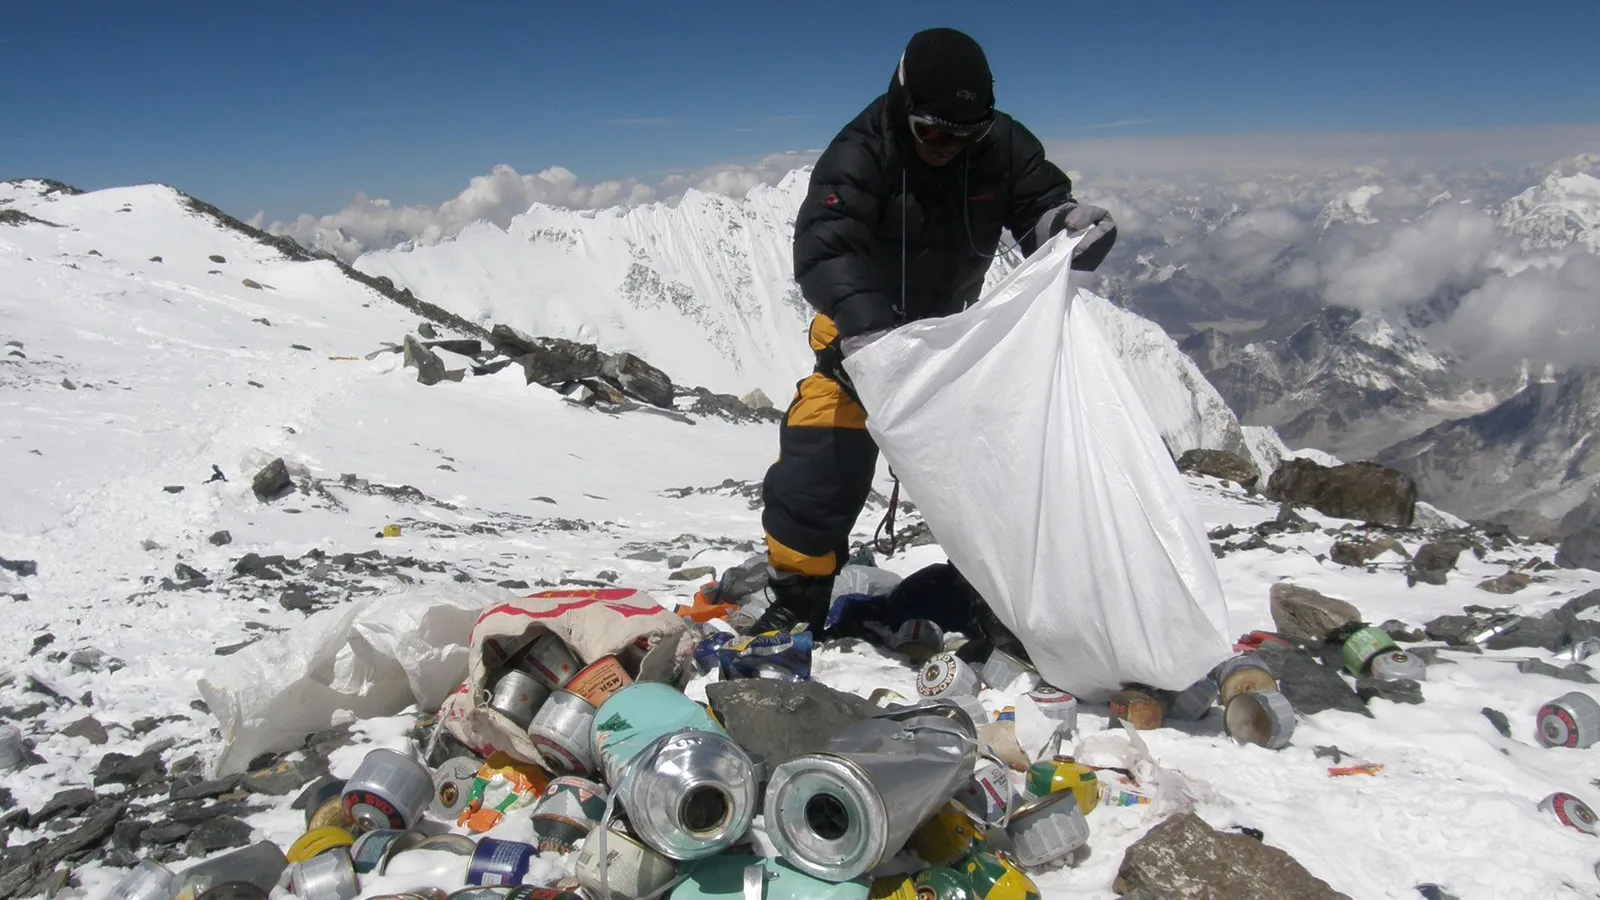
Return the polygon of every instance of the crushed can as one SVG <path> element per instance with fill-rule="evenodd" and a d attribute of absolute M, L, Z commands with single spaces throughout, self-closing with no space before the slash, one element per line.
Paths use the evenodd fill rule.
<path fill-rule="evenodd" d="M 1162 703 L 1149 693 L 1142 690 L 1129 688 L 1114 692 L 1109 699 L 1109 715 L 1111 724 L 1125 721 L 1138 730 L 1151 730 L 1160 728 L 1163 723 L 1164 712 Z"/>
<path fill-rule="evenodd" d="M 1421 681 L 1426 680 L 1428 666 L 1420 656 L 1399 649 L 1380 651 L 1369 663 L 1370 673 L 1374 677 L 1388 681 L 1406 680 Z"/>
<path fill-rule="evenodd" d="M 596 765 L 590 735 L 594 722 L 595 708 L 582 698 L 564 690 L 556 690 L 538 712 L 528 730 L 530 740 L 539 750 L 541 755 L 551 767 L 570 774 L 585 775 L 593 773 Z"/>
<path fill-rule="evenodd" d="M 106 900 L 169 900 L 173 895 L 174 875 L 170 869 L 158 862 L 147 858 L 142 860 L 112 888 Z"/>
<path fill-rule="evenodd" d="M 979 676 L 970 666 L 952 653 L 942 652 L 933 656 L 921 667 L 918 677 L 918 692 L 922 697 L 935 698 L 976 695 L 981 687 Z"/>
<path fill-rule="evenodd" d="M 1095 769 L 1076 761 L 1072 756 L 1059 755 L 1050 760 L 1034 763 L 1028 769 L 1026 775 L 1026 787 L 1028 795 L 1033 798 L 1041 798 L 1053 793 L 1070 792 L 1074 797 L 1081 811 L 1086 814 L 1092 811 L 1100 801 L 1100 783 Z"/>
<path fill-rule="evenodd" d="M 1071 793 L 1065 791 L 1049 794 L 1032 800 L 1013 811 L 1006 830 L 1012 841 L 1012 857 L 1023 870 L 1038 870 L 1054 866 L 1065 861 L 1089 840 L 1089 827 L 1082 810 Z"/>
<path fill-rule="evenodd" d="M 481 886 L 512 885 L 520 884 L 527 873 L 532 860 L 538 852 L 535 847 L 527 843 L 484 837 L 479 840 L 469 861 L 466 880 L 468 884 Z"/>
<path fill-rule="evenodd" d="M 348 830 L 335 827 L 324 827 L 309 830 L 298 839 L 292 843 L 286 854 L 287 861 L 291 863 L 301 862 L 337 848 L 350 847 L 355 840 Z"/>
<path fill-rule="evenodd" d="M 963 874 L 943 865 L 935 865 L 916 874 L 911 880 L 916 900 L 973 900 L 971 881 Z"/>
<path fill-rule="evenodd" d="M 454 824 L 466 806 L 478 771 L 483 765 L 483 761 L 474 756 L 453 757 L 439 765 L 433 774 L 434 794 L 429 806 L 429 813 L 443 821 Z"/>
<path fill-rule="evenodd" d="M 550 689 L 527 673 L 514 669 L 508 669 L 500 673 L 494 685 L 487 706 L 509 719 L 520 728 L 526 729 L 531 723 L 536 711 L 549 697 Z"/>
<path fill-rule="evenodd" d="M 979 759 L 972 777 L 955 793 L 955 799 L 960 802 L 974 819 L 990 827 L 1003 826 L 1009 814 L 1015 795 L 1007 767 L 998 760 L 986 756 Z"/>
<path fill-rule="evenodd" d="M 1341 659 L 1346 670 L 1352 675 L 1358 676 L 1364 674 L 1370 661 L 1380 653 L 1398 648 L 1392 638 L 1381 629 L 1371 626 L 1366 626 L 1352 633 L 1344 642 L 1341 649 Z"/>
<path fill-rule="evenodd" d="M 359 830 L 408 829 L 415 826 L 428 806 L 434 792 L 433 780 L 427 769 L 406 755 L 380 747 L 368 753 L 344 787 L 342 801 L 346 813 Z"/>
<path fill-rule="evenodd" d="M 1032 691 L 1043 682 L 1033 665 L 1003 650 L 994 649 L 984 663 L 980 673 L 981 683 L 996 690 L 1009 691 L 1015 688 L 1019 679 L 1024 683 L 1020 686 L 1023 693 Z"/>
<path fill-rule="evenodd" d="M 1597 816 L 1590 807 L 1574 795 L 1563 792 L 1557 792 L 1546 797 L 1538 805 L 1538 809 L 1551 813 L 1559 823 L 1569 828 L 1591 835 L 1600 835 L 1600 827 L 1597 823 Z"/>
<path fill-rule="evenodd" d="M 290 887 L 293 894 L 302 900 L 354 900 L 360 893 L 359 884 L 347 848 L 341 847 L 289 866 Z"/>
<path fill-rule="evenodd" d="M 980 833 L 965 808 L 959 801 L 951 800 L 935 812 L 912 833 L 905 845 L 924 861 L 935 866 L 947 866 L 967 856 Z"/>
<path fill-rule="evenodd" d="M 1039 889 L 1030 877 L 1006 858 L 990 852 L 974 852 L 955 867 L 957 871 L 965 873 L 970 883 L 975 900 L 1039 900 Z"/>
<path fill-rule="evenodd" d="M 580 669 L 581 665 L 561 638 L 553 633 L 546 632 L 532 642 L 518 661 L 519 667 L 552 691 L 564 688 Z"/>
<path fill-rule="evenodd" d="M 1238 694 L 1254 691 L 1278 691 L 1278 685 L 1272 671 L 1251 652 L 1232 657 L 1219 665 L 1215 673 L 1219 688 L 1218 702 L 1225 708 Z"/>
<path fill-rule="evenodd" d="M 1061 724 L 1069 734 L 1076 731 L 1078 712 L 1078 701 L 1073 695 L 1046 684 L 1042 684 L 1027 695 L 1044 716 Z"/>
<path fill-rule="evenodd" d="M 1600 703 L 1585 693 L 1573 691 L 1546 703 L 1539 708 L 1536 715 L 1536 737 L 1542 746 L 1552 748 L 1585 748 L 1593 745 L 1600 736 Z"/>
<path fill-rule="evenodd" d="M 612 694 L 634 682 L 615 656 L 606 656 L 598 659 L 578 672 L 567 685 L 565 689 L 582 698 L 596 708 L 600 707 Z"/>
<path fill-rule="evenodd" d="M 1296 722 L 1294 710 L 1288 699 L 1278 692 L 1265 692 L 1253 691 L 1236 696 L 1227 706 L 1224 717 L 1225 731 L 1240 744 L 1255 744 L 1273 750 L 1281 749 L 1289 744 Z"/>
<path fill-rule="evenodd" d="M 541 796 L 550 781 L 550 775 L 536 764 L 521 762 L 502 752 L 497 752 L 476 771 L 463 806 L 454 823 L 476 833 L 486 832 L 502 821 L 507 814 L 517 809 L 532 806 Z"/>
<path fill-rule="evenodd" d="M 891 650 L 904 654 L 913 665 L 921 665 L 934 655 L 942 651 L 944 642 L 944 632 L 936 622 L 926 619 L 909 619 L 900 625 L 887 640 L 887 645 Z"/>
<path fill-rule="evenodd" d="M 349 848 L 352 865 L 358 876 L 373 873 L 382 874 L 382 868 L 389 858 L 406 842 L 413 844 L 420 842 L 423 836 L 418 832 L 409 832 L 391 829 L 364 832 Z"/>
<path fill-rule="evenodd" d="M 656 895 L 667 888 L 676 876 L 677 863 L 634 838 L 613 827 L 608 829 L 598 829 L 585 839 L 576 862 L 576 873 L 579 884 L 589 897 L 611 896 L 620 900 L 643 900 Z"/>
<path fill-rule="evenodd" d="M 596 828 L 604 814 L 607 798 L 606 789 L 596 782 L 573 776 L 563 776 L 551 780 L 544 794 L 532 811 L 532 823 L 540 852 L 566 853 L 571 851 L 577 842 Z"/>

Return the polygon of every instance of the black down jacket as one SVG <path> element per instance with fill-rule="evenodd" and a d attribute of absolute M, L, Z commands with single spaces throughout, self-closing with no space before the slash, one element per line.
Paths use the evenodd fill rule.
<path fill-rule="evenodd" d="M 1073 200 L 1070 178 L 1046 158 L 1039 140 L 1021 124 L 1000 112 L 988 136 L 946 167 L 931 167 L 915 156 L 902 89 L 892 84 L 834 138 L 813 168 L 808 193 L 796 218 L 793 272 L 807 302 L 834 321 L 841 336 L 852 336 L 918 319 L 954 314 L 977 299 L 1004 228 L 1018 238 L 1022 252 L 1030 255 L 1047 236 L 1032 234 L 1041 214 Z"/>

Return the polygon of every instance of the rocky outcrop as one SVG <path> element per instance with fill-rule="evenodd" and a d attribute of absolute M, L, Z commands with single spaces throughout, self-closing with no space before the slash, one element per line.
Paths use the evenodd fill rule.
<path fill-rule="evenodd" d="M 1288 459 L 1274 471 L 1268 482 L 1266 494 L 1269 498 L 1312 507 L 1325 515 L 1398 527 L 1412 526 L 1417 495 L 1416 484 L 1407 476 L 1391 468 L 1369 461 L 1349 463 L 1333 467 L 1323 466 L 1309 459 Z"/>
<path fill-rule="evenodd" d="M 1361 618 L 1359 609 L 1346 601 L 1326 596 L 1312 589 L 1288 583 L 1279 582 L 1270 587 L 1270 610 L 1278 633 L 1298 643 L 1311 645 L 1323 643 L 1328 636 Z"/>
<path fill-rule="evenodd" d="M 1192 811 L 1172 817 L 1153 828 L 1126 851 L 1113 888 L 1127 900 L 1285 900 L 1350 900 L 1313 875 L 1284 851 L 1245 834 L 1230 834 L 1215 830 Z"/>
<path fill-rule="evenodd" d="M 1206 449 L 1191 449 L 1183 452 L 1177 459 L 1177 466 L 1182 472 L 1219 478 L 1237 483 L 1247 488 L 1255 488 L 1261 473 L 1253 462 L 1227 451 Z"/>

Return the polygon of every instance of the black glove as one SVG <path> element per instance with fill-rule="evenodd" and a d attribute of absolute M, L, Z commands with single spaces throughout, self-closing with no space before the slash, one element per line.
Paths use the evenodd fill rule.
<path fill-rule="evenodd" d="M 1045 240 L 1063 231 L 1071 233 L 1086 232 L 1083 238 L 1074 249 L 1071 268 L 1081 271 L 1095 271 L 1108 255 L 1115 241 L 1117 226 L 1108 210 L 1100 207 L 1072 201 L 1046 212 L 1041 218 L 1040 223 Z"/>

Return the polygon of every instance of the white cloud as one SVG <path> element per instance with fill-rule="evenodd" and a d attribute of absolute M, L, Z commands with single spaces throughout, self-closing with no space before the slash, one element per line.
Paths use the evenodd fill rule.
<path fill-rule="evenodd" d="M 1448 288 L 1469 286 L 1479 280 L 1492 262 L 1492 252 L 1500 238 L 1493 219 L 1479 210 L 1448 205 L 1416 223 L 1393 227 L 1378 246 L 1365 254 L 1341 253 L 1323 261 L 1324 296 L 1330 303 L 1374 311 L 1421 302 Z"/>
<path fill-rule="evenodd" d="M 496 165 L 489 174 L 474 177 L 461 193 L 437 206 L 395 205 L 390 200 L 358 194 L 353 202 L 338 212 L 320 216 L 303 214 L 290 221 L 276 221 L 262 227 L 263 216 L 258 213 L 251 222 L 274 233 L 287 234 L 305 246 L 336 255 L 348 261 L 369 250 L 385 249 L 406 241 L 434 243 L 456 233 L 473 222 L 483 220 L 502 227 L 537 203 L 578 209 L 601 208 L 676 199 L 689 189 L 741 197 L 757 184 L 774 184 L 790 171 L 815 160 L 816 152 L 791 152 L 713 166 L 688 174 L 670 173 L 651 185 L 638 179 L 610 180 L 592 184 L 583 183 L 573 171 L 557 165 L 531 175 L 520 174 L 509 165 Z"/>
<path fill-rule="evenodd" d="M 1594 364 L 1600 351 L 1600 257 L 1586 253 L 1574 253 L 1545 265 L 1526 268 L 1514 275 L 1495 274 L 1464 298 L 1450 319 L 1435 331 L 1435 337 L 1469 363 L 1473 370 L 1502 375 L 1525 361 L 1538 370 L 1548 364 L 1559 370 L 1578 364 Z"/>

